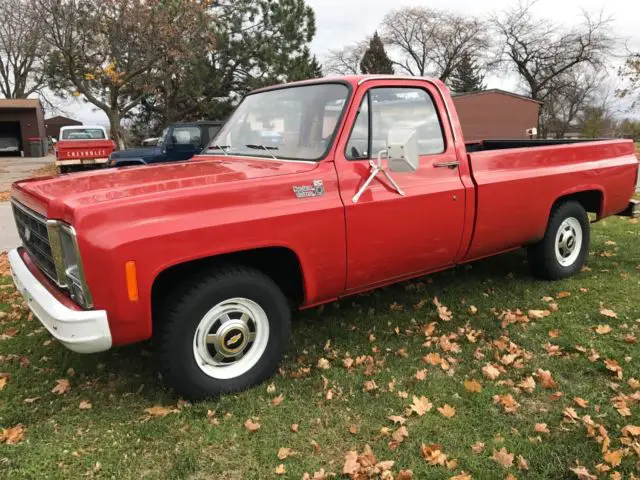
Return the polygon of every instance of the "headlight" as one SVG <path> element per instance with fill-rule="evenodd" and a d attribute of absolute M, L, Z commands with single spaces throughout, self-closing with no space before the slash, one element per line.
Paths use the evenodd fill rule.
<path fill-rule="evenodd" d="M 68 289 L 72 299 L 85 308 L 89 308 L 93 306 L 91 295 L 85 280 L 79 249 L 77 243 L 76 233 L 72 226 L 66 224 L 55 220 L 49 220 L 47 223 L 51 249 L 56 270 L 59 286 Z"/>

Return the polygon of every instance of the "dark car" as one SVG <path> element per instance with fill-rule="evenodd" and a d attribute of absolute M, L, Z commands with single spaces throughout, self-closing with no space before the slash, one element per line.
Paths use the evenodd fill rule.
<path fill-rule="evenodd" d="M 223 121 L 197 121 L 199 122 L 173 124 L 166 128 L 155 146 L 131 149 L 113 152 L 109 158 L 109 166 L 115 167 L 148 164 L 186 160 L 201 152 L 214 137 L 223 125 Z"/>

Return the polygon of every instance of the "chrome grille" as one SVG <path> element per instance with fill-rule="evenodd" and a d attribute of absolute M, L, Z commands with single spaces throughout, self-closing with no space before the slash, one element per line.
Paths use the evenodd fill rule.
<path fill-rule="evenodd" d="M 12 203 L 14 217 L 19 235 L 23 245 L 36 265 L 49 277 L 56 283 L 56 270 L 50 245 L 49 240 L 46 219 L 40 215 L 14 200 Z"/>

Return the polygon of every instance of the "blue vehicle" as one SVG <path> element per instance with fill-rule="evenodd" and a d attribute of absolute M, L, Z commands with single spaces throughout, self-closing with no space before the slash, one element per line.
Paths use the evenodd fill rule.
<path fill-rule="evenodd" d="M 215 136 L 223 125 L 222 121 L 200 121 L 189 123 L 179 123 L 168 126 L 163 132 L 156 146 L 115 151 L 110 155 L 108 165 L 112 167 L 139 165 L 188 160 L 203 150 Z"/>

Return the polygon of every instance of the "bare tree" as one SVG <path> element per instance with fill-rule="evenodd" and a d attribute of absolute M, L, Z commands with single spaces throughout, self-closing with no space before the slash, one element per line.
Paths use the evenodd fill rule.
<path fill-rule="evenodd" d="M 422 7 L 406 7 L 387 13 L 382 22 L 383 39 L 397 58 L 394 63 L 403 71 L 413 76 L 433 75 L 446 82 L 465 56 L 474 60 L 482 57 L 488 48 L 489 42 L 486 32 L 486 27 L 480 20 Z"/>
<path fill-rule="evenodd" d="M 24 0 L 0 0 L 0 64 L 0 93 L 6 98 L 26 98 L 30 95 L 39 92 L 46 83 L 44 72 L 44 66 L 47 50 L 43 37 L 43 25 L 34 11 L 32 2 Z"/>
<path fill-rule="evenodd" d="M 575 127 L 579 117 L 589 105 L 593 103 L 597 91 L 603 80 L 603 75 L 598 75 L 592 69 L 580 68 L 571 71 L 556 80 L 549 93 L 545 98 L 545 103 L 539 119 L 540 137 L 547 137 L 564 138 L 571 127 Z"/>
<path fill-rule="evenodd" d="M 533 3 L 520 3 L 519 5 L 492 18 L 492 24 L 500 40 L 497 61 L 518 73 L 532 98 L 544 101 L 564 84 L 563 78 L 573 70 L 581 66 L 589 65 L 595 68 L 603 67 L 607 54 L 612 52 L 615 45 L 615 40 L 612 34 L 610 20 L 601 15 L 591 16 L 585 12 L 582 24 L 572 28 L 565 28 L 549 20 L 537 18 L 531 13 Z"/>
<path fill-rule="evenodd" d="M 633 52 L 629 51 L 625 62 L 619 71 L 619 75 L 623 81 L 622 87 L 617 90 L 616 95 L 620 98 L 630 98 L 631 100 L 630 108 L 635 108 L 640 102 L 640 52 Z"/>
<path fill-rule="evenodd" d="M 354 75 L 360 73 L 360 63 L 365 53 L 369 46 L 369 39 L 365 39 L 339 49 L 333 49 L 328 52 L 323 61 L 323 70 L 325 74 Z"/>

